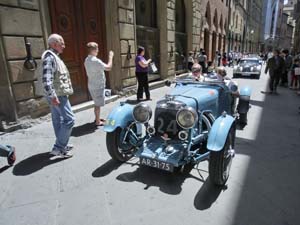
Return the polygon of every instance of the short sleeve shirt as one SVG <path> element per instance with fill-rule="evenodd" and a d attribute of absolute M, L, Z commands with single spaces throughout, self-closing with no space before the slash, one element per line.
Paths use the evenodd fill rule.
<path fill-rule="evenodd" d="M 135 60 L 136 68 L 136 72 L 148 72 L 148 67 L 144 68 L 140 66 L 139 62 L 141 61 L 145 63 L 146 61 L 144 57 L 140 55 L 137 55 Z"/>
<path fill-rule="evenodd" d="M 95 56 L 87 55 L 89 56 L 85 59 L 85 63 L 84 63 L 86 71 L 88 78 L 88 87 L 93 90 L 96 89 L 101 89 L 105 88 L 106 79 L 105 76 L 105 65 L 107 65 Z"/>

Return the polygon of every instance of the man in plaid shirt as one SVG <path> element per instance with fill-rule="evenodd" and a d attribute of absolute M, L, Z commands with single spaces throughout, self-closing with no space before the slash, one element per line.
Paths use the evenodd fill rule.
<path fill-rule="evenodd" d="M 65 47 L 64 40 L 60 35 L 56 34 L 49 35 L 48 41 L 49 49 L 44 52 L 42 56 L 43 64 L 43 73 L 42 78 L 44 90 L 47 99 L 51 110 L 52 120 L 54 130 L 56 138 L 55 143 L 50 154 L 55 156 L 59 156 L 68 158 L 73 156 L 72 151 L 73 146 L 68 144 L 72 129 L 74 125 L 74 117 L 68 97 L 69 95 L 73 94 L 73 90 L 68 69 L 58 55 L 62 53 Z"/>

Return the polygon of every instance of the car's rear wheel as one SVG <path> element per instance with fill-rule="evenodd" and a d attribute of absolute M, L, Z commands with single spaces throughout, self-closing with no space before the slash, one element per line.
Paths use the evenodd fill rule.
<path fill-rule="evenodd" d="M 222 150 L 217 152 L 212 151 L 210 152 L 209 167 L 209 178 L 212 183 L 216 185 L 221 186 L 225 185 L 226 181 L 228 180 L 232 159 L 234 157 L 234 153 L 235 131 L 235 126 L 233 126 L 230 131 L 227 137 L 226 142 Z"/>
<path fill-rule="evenodd" d="M 109 154 L 113 160 L 121 162 L 125 162 L 129 160 L 133 155 L 134 149 L 135 151 L 135 146 L 131 145 L 129 140 L 129 136 L 128 134 L 125 138 L 126 133 L 126 129 L 117 128 L 115 131 L 107 133 L 106 138 L 106 143 L 107 149 Z"/>

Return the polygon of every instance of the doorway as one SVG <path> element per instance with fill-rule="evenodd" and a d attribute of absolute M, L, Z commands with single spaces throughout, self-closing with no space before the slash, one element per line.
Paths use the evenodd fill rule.
<path fill-rule="evenodd" d="M 72 105 L 78 104 L 90 100 L 87 85 L 87 78 L 84 67 L 84 60 L 87 55 L 86 48 L 86 43 L 92 41 L 97 42 L 99 46 L 99 53 L 98 57 L 105 60 L 107 55 L 105 32 L 105 22 L 104 1 L 100 0 L 89 0 L 88 3 L 83 0 L 64 0 L 66 1 L 55 0 L 49 1 L 49 7 L 50 11 L 52 32 L 62 35 L 65 41 L 66 45 L 62 58 L 66 64 L 70 72 L 74 93 L 70 98 L 70 101 Z"/>

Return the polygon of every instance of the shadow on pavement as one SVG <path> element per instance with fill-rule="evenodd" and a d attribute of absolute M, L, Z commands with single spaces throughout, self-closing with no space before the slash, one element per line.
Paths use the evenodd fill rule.
<path fill-rule="evenodd" d="M 128 99 L 124 102 L 128 104 L 135 105 L 141 102 L 146 102 L 150 100 L 144 99 L 143 99 L 139 101 L 135 99 Z"/>
<path fill-rule="evenodd" d="M 80 126 L 74 127 L 72 131 L 71 136 L 76 137 L 78 137 L 93 133 L 94 132 L 97 130 L 97 127 L 94 122 L 90 122 L 92 123 L 87 123 Z"/>
<path fill-rule="evenodd" d="M 127 99 L 125 102 L 125 103 L 133 105 L 135 105 L 139 103 L 139 101 L 131 99 Z"/>
<path fill-rule="evenodd" d="M 297 115 L 297 109 L 299 100 L 289 89 L 278 87 L 279 95 L 265 95 L 265 100 L 261 103 L 253 100 L 251 104 L 259 106 L 262 108 L 260 116 L 249 118 L 249 124 L 253 123 L 253 119 L 258 120 L 258 127 L 254 139 L 237 138 L 237 153 L 249 159 L 249 163 L 245 167 L 240 185 L 243 187 L 240 192 L 235 193 L 239 196 L 238 202 L 231 206 L 234 210 L 234 218 L 230 225 L 251 224 L 300 224 L 300 219 L 299 214 L 300 206 L 299 202 L 300 196 L 299 182 L 300 160 L 299 115 Z"/>
<path fill-rule="evenodd" d="M 194 205 L 196 209 L 200 210 L 204 210 L 209 209 L 219 196 L 221 192 L 227 189 L 227 186 L 223 187 L 214 185 L 210 182 L 209 178 L 207 178 L 196 195 L 194 201 Z"/>
<path fill-rule="evenodd" d="M 122 164 L 121 162 L 118 162 L 111 159 L 111 160 L 108 161 L 95 170 L 93 171 L 92 176 L 95 177 L 103 177 L 108 175 L 113 171 L 119 168 Z"/>
<path fill-rule="evenodd" d="M 42 153 L 32 156 L 21 161 L 15 165 L 13 170 L 13 174 L 17 176 L 24 176 L 29 175 L 42 169 L 45 167 L 58 162 L 65 160 L 67 158 L 61 158 L 51 159 L 51 154 L 50 156 L 49 152 L 45 152 L 47 153 Z"/>
<path fill-rule="evenodd" d="M 143 188 L 146 190 L 151 187 L 158 187 L 160 191 L 167 194 L 174 195 L 181 193 L 182 185 L 187 178 L 192 178 L 197 180 L 201 182 L 205 182 L 203 180 L 190 174 L 191 168 L 183 173 L 177 172 L 171 173 L 163 171 L 148 167 L 140 166 L 135 171 L 121 174 L 115 179 L 125 182 L 139 182 L 147 185 Z"/>
<path fill-rule="evenodd" d="M 5 166 L 1 167 L 0 170 L 0 174 L 7 170 L 7 169 L 11 167 L 8 165 Z"/>

